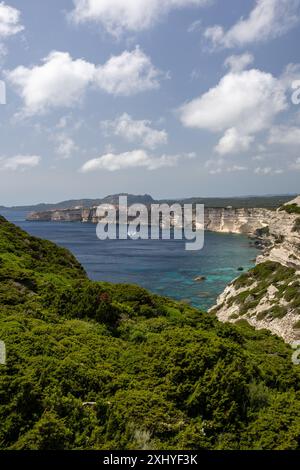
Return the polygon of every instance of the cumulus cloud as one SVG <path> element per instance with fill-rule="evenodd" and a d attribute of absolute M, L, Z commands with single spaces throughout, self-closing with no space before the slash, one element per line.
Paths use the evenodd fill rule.
<path fill-rule="evenodd" d="M 242 18 L 226 32 L 219 24 L 206 29 L 204 36 L 212 42 L 213 46 L 229 48 L 236 47 L 241 47 L 249 44 L 263 42 L 278 37 L 282 35 L 292 28 L 298 23 L 300 15 L 299 10 L 300 0 L 256 0 L 254 7 L 247 18 Z"/>
<path fill-rule="evenodd" d="M 250 148 L 251 143 L 255 140 L 253 136 L 239 134 L 236 128 L 229 128 L 225 133 L 215 148 L 216 152 L 222 155 L 231 154 L 246 151 Z"/>
<path fill-rule="evenodd" d="M 0 4 L 0 38 L 5 38 L 16 34 L 24 30 L 24 28 L 21 23 L 21 15 L 20 11 L 15 8 L 8 5 L 3 1 Z"/>
<path fill-rule="evenodd" d="M 40 156 L 17 155 L 13 157 L 5 158 L 0 159 L 0 169 L 3 170 L 17 171 L 18 170 L 24 170 L 28 168 L 33 168 L 39 165 L 41 158 Z"/>
<path fill-rule="evenodd" d="M 287 108 L 287 103 L 285 94 L 285 90 L 280 81 L 270 74 L 254 69 L 237 73 L 230 73 L 223 77 L 217 86 L 200 97 L 182 106 L 180 110 L 181 118 L 182 123 L 187 127 L 192 127 L 214 131 L 222 131 L 232 127 L 243 130 L 245 134 L 259 131 L 268 127 L 276 115 Z"/>
<path fill-rule="evenodd" d="M 286 88 L 280 79 L 275 78 L 270 74 L 254 69 L 237 72 L 230 72 L 222 78 L 218 85 L 199 97 L 183 105 L 179 110 L 181 122 L 186 127 L 208 130 L 214 132 L 226 132 L 215 149 L 221 154 L 245 150 L 249 148 L 255 134 L 270 127 L 275 117 L 281 112 L 289 108 L 286 96 Z"/>
<path fill-rule="evenodd" d="M 57 145 L 56 149 L 56 153 L 64 159 L 67 159 L 71 157 L 73 153 L 77 151 L 79 149 L 78 148 L 73 139 L 67 135 L 63 133 L 54 137 L 54 139 Z"/>
<path fill-rule="evenodd" d="M 238 55 L 233 55 L 227 58 L 225 61 L 224 65 L 230 69 L 230 71 L 235 72 L 240 72 L 244 70 L 250 65 L 254 62 L 254 57 L 253 55 L 249 53 L 244 53 L 246 54 Z"/>
<path fill-rule="evenodd" d="M 164 155 L 157 157 L 150 155 L 144 150 L 135 150 L 133 151 L 119 154 L 109 153 L 97 158 L 89 160 L 82 166 L 80 171 L 84 173 L 92 172 L 98 170 L 105 170 L 113 172 L 115 171 L 136 168 L 144 168 L 148 170 L 155 170 L 164 167 L 171 167 L 176 166 L 180 156 Z"/>
<path fill-rule="evenodd" d="M 164 130 L 157 130 L 152 127 L 152 122 L 148 120 L 134 120 L 129 114 L 125 113 L 114 120 L 104 121 L 101 124 L 102 129 L 109 134 L 111 133 L 116 136 L 121 137 L 129 142 L 142 144 L 145 148 L 153 149 L 168 142 L 168 133 Z"/>
<path fill-rule="evenodd" d="M 281 125 L 283 126 L 276 126 L 271 128 L 268 141 L 269 144 L 293 145 L 295 146 L 300 145 L 300 127 L 287 126 Z"/>
<path fill-rule="evenodd" d="M 150 28 L 173 9 L 202 6 L 210 3 L 210 0 L 73 0 L 75 9 L 71 13 L 71 17 L 75 23 L 95 22 L 101 25 L 106 31 L 115 36 L 119 35 L 126 30 L 137 32 Z"/>
<path fill-rule="evenodd" d="M 79 103 L 83 96 L 87 86 L 93 79 L 95 72 L 95 65 L 87 62 L 81 59 L 77 60 L 73 60 L 69 53 L 54 51 L 49 54 L 43 61 L 42 65 L 39 65 L 28 68 L 21 66 L 7 73 L 7 77 L 11 84 L 14 85 L 24 102 L 25 110 L 28 114 L 33 114 L 43 112 L 48 108 L 65 107 L 69 107 Z"/>
<path fill-rule="evenodd" d="M 136 94 L 145 91 L 159 88 L 159 79 L 162 74 L 153 65 L 150 58 L 137 46 L 132 52 L 124 51 L 121 55 L 112 57 L 102 66 L 96 68 L 95 81 L 98 86 L 109 94 L 128 96 Z"/>
<path fill-rule="evenodd" d="M 152 64 L 150 58 L 138 47 L 131 52 L 125 51 L 119 56 L 113 56 L 104 65 L 96 65 L 81 59 L 74 60 L 68 52 L 53 51 L 43 60 L 41 65 L 37 65 L 30 68 L 20 66 L 13 70 L 6 72 L 7 79 L 17 90 L 24 102 L 24 115 L 31 115 L 44 112 L 52 108 L 63 107 L 71 107 L 77 105 L 82 99 L 89 86 L 93 85 L 110 94 L 127 96 L 136 94 L 144 91 L 158 88 L 161 74 Z"/>
<path fill-rule="evenodd" d="M 6 47 L 2 41 L 23 31 L 25 29 L 21 23 L 21 14 L 19 10 L 6 4 L 3 0 L 0 4 L 0 62 L 4 59 L 8 52 Z"/>

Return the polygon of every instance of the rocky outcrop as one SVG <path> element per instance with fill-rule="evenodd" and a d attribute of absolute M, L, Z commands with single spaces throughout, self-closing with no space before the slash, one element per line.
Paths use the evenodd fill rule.
<path fill-rule="evenodd" d="M 211 311 L 216 314 L 220 321 L 233 323 L 243 319 L 258 329 L 266 329 L 283 338 L 286 342 L 291 343 L 300 339 L 300 216 L 297 209 L 292 213 L 287 212 L 283 207 L 275 212 L 270 212 L 268 223 L 263 229 L 258 229 L 256 233 L 260 238 L 265 248 L 257 258 L 255 268 L 232 282 L 218 299 L 217 304 Z M 300 208 L 300 197 L 288 204 L 288 208 L 293 204 Z"/>

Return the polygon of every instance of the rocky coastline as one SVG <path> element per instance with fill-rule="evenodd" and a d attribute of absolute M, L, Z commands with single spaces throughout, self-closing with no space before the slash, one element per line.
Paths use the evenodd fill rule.
<path fill-rule="evenodd" d="M 229 207 L 227 208 L 205 208 L 204 217 L 204 226 L 206 230 L 223 233 L 230 233 L 243 234 L 251 236 L 255 235 L 257 231 L 267 226 L 269 220 L 273 215 L 273 211 L 267 209 L 253 208 L 241 208 L 237 209 Z M 41 212 L 33 212 L 28 215 L 27 220 L 32 221 L 67 222 L 96 223 L 102 221 L 97 215 L 97 207 L 92 208 L 80 208 L 57 210 L 53 210 Z M 174 224 L 175 228 L 180 228 L 175 219 Z M 119 207 L 115 206 L 117 210 Z"/>
<path fill-rule="evenodd" d="M 218 298 L 216 306 L 212 308 L 210 312 L 217 316 L 220 321 L 234 323 L 244 320 L 257 329 L 267 329 L 281 337 L 289 344 L 300 339 L 300 200 L 300 196 L 286 205 L 276 210 L 272 210 L 260 208 L 205 208 L 204 223 L 205 230 L 221 233 L 233 233 L 247 235 L 260 250 L 254 270 L 244 273 L 232 282 Z M 27 220 L 38 221 L 96 223 L 102 220 L 97 216 L 97 207 L 90 208 L 79 208 L 30 213 Z M 180 228 L 175 218 L 173 226 Z M 284 208 L 296 208 L 288 211 Z"/>
<path fill-rule="evenodd" d="M 288 207 L 294 207 L 294 211 L 288 211 L 283 207 L 270 214 L 268 225 L 256 232 L 260 238 L 263 248 L 256 260 L 256 267 L 233 281 L 218 298 L 216 306 L 211 309 L 211 313 L 215 314 L 220 321 L 234 323 L 244 320 L 257 329 L 266 329 L 283 338 L 286 342 L 291 344 L 300 339 L 300 196 L 289 203 Z"/>

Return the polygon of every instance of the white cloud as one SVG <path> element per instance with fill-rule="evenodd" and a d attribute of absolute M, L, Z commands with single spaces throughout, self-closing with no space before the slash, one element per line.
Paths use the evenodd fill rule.
<path fill-rule="evenodd" d="M 69 107 L 79 103 L 83 96 L 87 86 L 93 79 L 95 72 L 95 65 L 87 62 L 81 59 L 77 60 L 73 60 L 69 53 L 53 51 L 43 60 L 43 64 L 27 68 L 22 65 L 7 73 L 7 78 L 16 88 L 24 102 L 25 109 L 25 113 L 29 115 L 44 112 L 46 109 L 60 107 Z"/>
<path fill-rule="evenodd" d="M 300 158 L 297 158 L 294 163 L 291 164 L 290 169 L 298 171 L 300 171 Z"/>
<path fill-rule="evenodd" d="M 255 167 L 254 173 L 257 175 L 265 176 L 272 175 L 278 175 L 283 173 L 283 170 L 281 169 L 274 169 L 271 167 L 257 167 L 256 169 Z"/>
<path fill-rule="evenodd" d="M 300 127 L 288 126 L 277 126 L 272 128 L 271 128 L 268 141 L 269 144 L 296 145 L 294 146 L 300 145 Z"/>
<path fill-rule="evenodd" d="M 299 91 L 300 83 L 299 79 L 300 75 L 300 64 L 298 63 L 289 63 L 285 68 L 282 75 L 281 76 L 281 80 L 282 82 L 290 92 L 291 94 L 291 102 L 294 104 L 299 104 L 299 102 L 295 103 L 294 100 L 295 98 L 299 98 Z"/>
<path fill-rule="evenodd" d="M 96 70 L 95 81 L 100 88 L 111 94 L 117 95 L 130 96 L 145 91 L 159 88 L 159 79 L 162 74 L 153 65 L 150 58 L 137 46 L 132 52 L 124 51 L 121 55 L 111 57 L 106 64 L 97 68 Z"/>
<path fill-rule="evenodd" d="M 216 152 L 222 155 L 231 154 L 246 151 L 250 148 L 251 143 L 254 141 L 254 137 L 247 135 L 240 135 L 236 128 L 229 128 L 225 133 L 215 148 Z"/>
<path fill-rule="evenodd" d="M 268 175 L 272 172 L 272 168 L 270 167 L 257 167 L 254 171 L 255 174 L 260 175 Z"/>
<path fill-rule="evenodd" d="M 163 155 L 160 157 L 154 157 L 143 150 L 134 150 L 134 151 L 118 154 L 110 153 L 88 161 L 83 165 L 80 171 L 84 173 L 100 170 L 115 171 L 141 167 L 150 170 L 155 170 L 164 167 L 172 167 L 176 165 L 180 156 Z"/>
<path fill-rule="evenodd" d="M 71 13 L 71 18 L 77 23 L 81 23 L 93 21 L 101 25 L 112 35 L 117 36 L 126 30 L 138 32 L 150 28 L 173 9 L 196 6 L 202 6 L 211 2 L 208 0 L 73 0 L 75 8 Z"/>
<path fill-rule="evenodd" d="M 56 153 L 62 157 L 62 158 L 67 159 L 71 157 L 73 153 L 77 151 L 79 149 L 78 148 L 73 139 L 67 135 L 63 133 L 56 136 L 54 138 L 57 144 L 56 151 Z"/>
<path fill-rule="evenodd" d="M 4 158 L 0 160 L 0 169 L 3 170 L 12 170 L 10 171 L 24 170 L 27 168 L 32 168 L 38 166 L 40 162 L 41 158 L 42 157 L 36 156 L 31 156 L 20 155 L 16 156 L 7 158 Z"/>
<path fill-rule="evenodd" d="M 216 159 L 218 160 L 213 159 L 206 161 L 205 166 L 210 174 L 213 175 L 225 173 L 230 173 L 243 172 L 248 170 L 248 167 L 241 165 L 234 164 L 230 165 L 228 165 L 227 161 L 222 158 Z"/>
<path fill-rule="evenodd" d="M 244 53 L 246 54 L 238 55 L 233 55 L 227 58 L 224 63 L 225 67 L 227 67 L 233 72 L 240 72 L 244 70 L 250 65 L 254 62 L 254 57 L 253 55 L 249 53 Z"/>
<path fill-rule="evenodd" d="M 230 173 L 235 172 L 243 172 L 248 170 L 248 167 L 241 165 L 234 165 L 230 166 L 225 170 Z"/>
<path fill-rule="evenodd" d="M 192 33 L 196 32 L 201 31 L 202 27 L 202 20 L 194 20 L 196 21 L 192 22 L 188 28 L 188 33 Z"/>
<path fill-rule="evenodd" d="M 201 78 L 202 74 L 202 72 L 201 71 L 197 69 L 193 69 L 191 73 L 190 74 L 190 81 L 200 80 L 199 79 Z"/>
<path fill-rule="evenodd" d="M 89 86 L 94 85 L 108 93 L 128 96 L 148 90 L 158 88 L 160 72 L 153 66 L 150 59 L 138 47 L 131 52 L 125 51 L 119 56 L 112 57 L 103 65 L 96 65 L 81 59 L 73 60 L 69 53 L 56 51 L 52 52 L 44 59 L 42 64 L 29 68 L 20 66 L 13 70 L 6 72 L 7 79 L 17 90 L 24 102 L 23 114 L 28 115 L 42 113 L 52 108 L 63 107 L 71 107 L 80 103 Z"/>
<path fill-rule="evenodd" d="M 226 32 L 221 25 L 216 25 L 206 29 L 204 34 L 206 38 L 210 40 L 214 46 L 219 46 L 229 48 L 238 46 L 241 47 L 249 44 L 263 42 L 281 36 L 297 24 L 299 20 L 299 0 L 256 0 L 256 4 L 246 19 L 242 18 Z"/>
<path fill-rule="evenodd" d="M 282 81 L 267 73 L 254 69 L 238 72 L 230 72 L 222 78 L 218 85 L 199 97 L 183 105 L 179 110 L 181 122 L 186 127 L 208 130 L 214 132 L 226 132 L 215 149 L 218 153 L 223 154 L 247 150 L 254 139 L 255 134 L 270 127 L 275 117 L 281 112 L 289 108 L 286 96 L 286 88 Z"/>
<path fill-rule="evenodd" d="M 2 1 L 0 4 L 0 38 L 5 38 L 16 34 L 24 30 L 24 28 L 20 22 L 21 15 L 19 10 L 10 6 L 6 4 Z"/>
<path fill-rule="evenodd" d="M 285 89 L 279 80 L 278 80 L 270 74 L 254 69 L 236 73 L 230 73 L 223 77 L 217 86 L 211 89 L 199 98 L 195 99 L 181 107 L 180 111 L 182 124 L 187 127 L 192 127 L 214 131 L 223 131 L 228 129 L 234 127 L 244 134 L 249 134 L 260 131 L 269 127 L 274 117 L 279 113 L 287 108 L 287 103 L 285 93 Z"/>
<path fill-rule="evenodd" d="M 259 162 L 263 161 L 266 157 L 263 155 L 254 155 L 252 158 L 253 161 Z"/>
<path fill-rule="evenodd" d="M 101 124 L 102 128 L 107 132 L 123 138 L 129 142 L 142 144 L 145 148 L 153 149 L 168 142 L 168 133 L 164 130 L 157 130 L 152 127 L 152 122 L 148 120 L 134 120 L 129 114 L 125 113 L 114 120 L 108 121 L 103 121 Z"/>

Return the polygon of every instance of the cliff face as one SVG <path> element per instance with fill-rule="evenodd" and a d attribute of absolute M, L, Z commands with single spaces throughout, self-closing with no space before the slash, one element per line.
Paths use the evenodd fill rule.
<path fill-rule="evenodd" d="M 240 233 L 250 235 L 254 234 L 256 230 L 261 229 L 267 225 L 269 220 L 273 213 L 272 211 L 265 209 L 255 209 L 211 208 L 205 208 L 205 229 L 216 232 L 229 233 Z M 60 222 L 62 221 L 98 223 L 100 219 L 97 215 L 97 207 L 93 208 L 62 210 L 39 212 L 32 213 L 28 216 L 28 220 L 35 221 L 47 221 Z"/>
<path fill-rule="evenodd" d="M 65 209 L 63 210 L 58 210 L 38 212 L 32 212 L 27 216 L 27 220 L 32 221 L 60 222 L 82 222 L 82 215 L 83 209 Z"/>
<path fill-rule="evenodd" d="M 281 337 L 287 342 L 291 343 L 300 339 L 300 207 L 300 198 L 289 204 L 296 205 L 294 211 L 287 212 L 283 209 L 270 213 L 268 223 L 259 233 L 265 246 L 263 252 L 258 256 L 256 268 L 243 275 L 231 283 L 219 298 L 216 306 L 211 310 L 223 322 L 235 322 L 244 319 L 257 329 L 267 329 Z"/>
<path fill-rule="evenodd" d="M 284 211 L 278 211 L 271 215 L 268 225 L 268 231 L 264 237 L 267 243 L 267 246 L 263 253 L 258 257 L 257 262 L 258 264 L 267 261 L 271 261 L 300 270 L 300 215 L 296 214 L 289 214 Z"/>
<path fill-rule="evenodd" d="M 250 235 L 254 234 L 259 229 L 264 228 L 268 223 L 268 219 L 273 212 L 265 209 L 233 209 L 229 208 L 227 209 L 209 208 L 205 210 L 205 229 L 215 232 L 230 233 L 240 233 Z"/>

